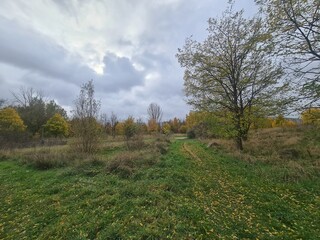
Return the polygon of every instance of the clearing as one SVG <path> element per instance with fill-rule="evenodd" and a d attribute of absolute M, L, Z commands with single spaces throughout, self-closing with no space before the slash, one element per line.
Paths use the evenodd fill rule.
<path fill-rule="evenodd" d="M 81 168 L 66 167 L 47 170 L 37 170 L 10 159 L 0 160 L 0 239 L 271 239 L 317 239 L 320 235 L 320 182 L 311 179 L 298 182 L 287 182 L 269 178 L 267 172 L 275 169 L 263 163 L 250 164 L 227 156 L 217 149 L 209 149 L 197 140 L 176 140 L 170 144 L 168 153 L 161 156 L 161 160 L 148 168 L 144 168 L 127 177 L 108 172 L 100 165 L 90 164 Z"/>

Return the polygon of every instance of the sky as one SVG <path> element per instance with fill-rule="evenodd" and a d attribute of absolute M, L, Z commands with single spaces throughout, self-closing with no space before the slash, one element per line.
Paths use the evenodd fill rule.
<path fill-rule="evenodd" d="M 211 17 L 219 17 L 226 8 L 229 0 L 42 0 L 0 0 L 0 99 L 12 100 L 12 92 L 18 92 L 21 87 L 34 89 L 40 92 L 49 99 L 53 99 L 70 113 L 74 106 L 73 103 L 79 94 L 81 86 L 92 79 L 95 87 L 95 98 L 101 101 L 101 113 L 105 113 L 110 116 L 112 111 L 123 119 L 130 116 L 147 120 L 147 109 L 150 103 L 156 103 L 162 107 L 164 120 L 176 117 L 183 119 L 192 108 L 185 103 L 185 98 L 183 90 L 183 70 L 180 66 L 175 56 L 178 48 L 182 48 L 186 38 L 192 35 L 195 40 L 201 41 L 206 37 L 207 20 Z M 236 0 L 235 9 L 244 9 L 247 15 L 253 14 L 256 10 L 253 0 Z"/>

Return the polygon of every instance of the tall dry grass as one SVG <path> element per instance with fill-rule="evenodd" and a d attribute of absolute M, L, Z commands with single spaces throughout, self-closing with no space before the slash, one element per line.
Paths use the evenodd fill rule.
<path fill-rule="evenodd" d="M 282 171 L 283 179 L 286 181 L 297 181 L 303 179 L 307 179 L 315 177 L 320 177 L 320 142 L 316 139 L 309 136 L 310 128 L 301 126 L 296 128 L 275 128 L 254 130 L 250 133 L 249 138 L 244 144 L 244 150 L 242 151 L 237 150 L 233 141 L 225 139 L 218 139 L 207 141 L 207 144 L 215 148 L 219 148 L 236 158 L 251 164 L 258 163 L 262 163 L 272 167 L 276 170 Z"/>

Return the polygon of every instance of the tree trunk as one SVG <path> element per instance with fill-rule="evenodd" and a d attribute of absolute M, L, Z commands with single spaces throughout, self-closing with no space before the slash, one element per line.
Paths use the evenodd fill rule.
<path fill-rule="evenodd" d="M 242 137 L 241 136 L 237 136 L 236 138 L 236 142 L 237 148 L 238 149 L 241 151 L 243 150 L 243 144 Z"/>

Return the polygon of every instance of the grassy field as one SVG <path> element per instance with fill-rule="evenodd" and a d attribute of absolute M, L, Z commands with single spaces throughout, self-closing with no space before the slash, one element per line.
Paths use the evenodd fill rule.
<path fill-rule="evenodd" d="M 154 159 L 144 150 L 137 151 L 128 158 L 123 147 L 117 144 L 100 152 L 99 159 L 78 164 L 45 170 L 40 170 L 20 160 L 3 157 L 0 166 L 0 239 L 318 239 L 320 235 L 320 178 L 316 175 L 296 181 L 289 181 L 281 176 L 283 169 L 277 168 L 265 161 L 245 161 L 226 154 L 219 148 L 208 148 L 206 144 L 193 140 L 173 140 L 166 152 Z M 138 163 L 131 165 L 127 163 L 128 159 Z M 139 163 L 139 156 L 146 160 Z M 115 165 L 117 159 L 121 164 Z"/>

